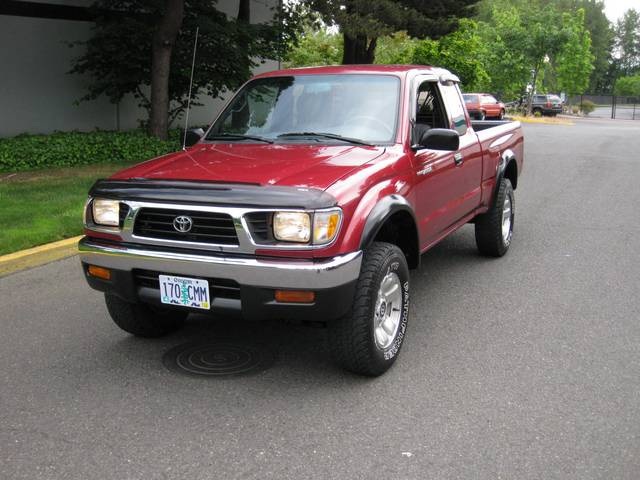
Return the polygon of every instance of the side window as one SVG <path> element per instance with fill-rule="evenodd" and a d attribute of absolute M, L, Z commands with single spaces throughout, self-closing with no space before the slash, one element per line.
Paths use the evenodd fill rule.
<path fill-rule="evenodd" d="M 420 140 L 421 136 L 428 130 L 432 128 L 449 128 L 448 122 L 442 105 L 443 105 L 438 91 L 436 82 L 432 81 L 425 81 L 420 84 L 416 93 L 415 122 L 412 139 L 414 143 Z"/>
<path fill-rule="evenodd" d="M 443 95 L 444 102 L 447 107 L 450 118 L 450 125 L 444 128 L 454 128 L 460 135 L 464 135 L 467 131 L 467 122 L 465 112 L 465 108 L 460 96 L 460 94 L 455 84 L 448 85 L 440 85 L 440 89 Z"/>

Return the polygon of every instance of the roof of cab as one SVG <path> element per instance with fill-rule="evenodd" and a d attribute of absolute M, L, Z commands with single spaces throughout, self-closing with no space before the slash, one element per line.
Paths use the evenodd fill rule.
<path fill-rule="evenodd" d="M 414 65 L 337 65 L 333 66 L 323 66 L 286 69 L 267 72 L 255 76 L 255 78 L 278 76 L 309 75 L 320 74 L 391 74 L 403 76 L 410 72 L 430 73 L 439 76 L 443 74 L 452 75 L 449 71 L 444 69 L 430 66 Z"/>

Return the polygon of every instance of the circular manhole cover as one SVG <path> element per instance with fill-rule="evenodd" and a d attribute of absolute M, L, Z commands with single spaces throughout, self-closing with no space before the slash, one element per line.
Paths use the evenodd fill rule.
<path fill-rule="evenodd" d="M 268 368 L 273 364 L 275 357 L 269 350 L 259 346 L 242 344 L 226 341 L 215 341 L 204 343 L 190 343 L 177 346 L 165 353 L 163 357 L 163 363 L 170 370 L 189 375 L 215 377 L 241 375 L 262 371 Z"/>

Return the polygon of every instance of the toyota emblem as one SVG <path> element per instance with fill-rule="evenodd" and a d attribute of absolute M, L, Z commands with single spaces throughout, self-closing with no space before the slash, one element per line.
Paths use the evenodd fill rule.
<path fill-rule="evenodd" d="M 190 217 L 186 216 L 177 216 L 173 221 L 173 226 L 176 231 L 182 233 L 188 233 L 192 229 L 193 225 L 193 221 Z"/>

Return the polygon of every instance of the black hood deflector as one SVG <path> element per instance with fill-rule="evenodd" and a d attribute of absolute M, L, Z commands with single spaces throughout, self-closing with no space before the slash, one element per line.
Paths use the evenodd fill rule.
<path fill-rule="evenodd" d="M 89 196 L 121 200 L 144 201 L 167 203 L 228 206 L 240 207 L 313 209 L 329 208 L 338 204 L 335 198 L 322 190 L 310 188 L 281 186 L 265 186 L 250 184 L 224 183 L 193 181 L 132 179 L 130 180 L 99 180 L 91 187 Z"/>

